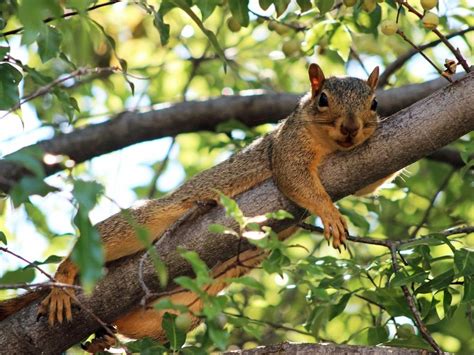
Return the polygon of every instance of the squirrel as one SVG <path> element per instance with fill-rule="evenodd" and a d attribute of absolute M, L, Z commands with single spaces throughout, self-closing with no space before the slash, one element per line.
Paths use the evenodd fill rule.
<path fill-rule="evenodd" d="M 129 217 L 147 230 L 151 242 L 158 240 L 164 232 L 199 201 L 219 200 L 218 191 L 232 198 L 271 177 L 282 193 L 299 206 L 320 217 L 324 228 L 324 237 L 329 241 L 332 236 L 332 246 L 338 249 L 345 244 L 347 229 L 346 221 L 335 206 L 323 186 L 318 175 L 318 166 L 330 154 L 337 151 L 347 151 L 363 143 L 373 134 L 379 123 L 375 93 L 379 75 L 379 67 L 375 68 L 366 80 L 350 77 L 325 77 L 321 68 L 313 62 L 308 69 L 311 91 L 302 98 L 293 112 L 272 131 L 218 165 L 195 176 L 169 195 L 159 199 L 149 200 L 129 209 Z M 139 241 L 129 219 L 118 213 L 95 225 L 103 241 L 106 263 L 145 249 L 143 243 Z M 131 311 L 115 322 L 118 332 L 130 338 L 141 338 L 146 336 L 160 340 L 166 339 L 161 327 L 162 311 L 142 307 Z M 70 290 L 53 288 L 39 305 L 38 316 L 47 315 L 50 326 L 72 318 Z M 211 270 L 219 277 L 206 291 L 211 294 L 216 294 L 226 286 L 224 279 L 239 276 L 249 271 L 248 265 L 257 265 L 265 255 L 261 250 L 248 250 L 239 258 L 246 261 L 246 267 L 237 266 L 236 257 Z M 0 303 L 0 321 L 46 293 L 35 291 Z M 55 276 L 56 282 L 74 284 L 78 269 L 69 256 L 59 266 Z M 170 296 L 172 302 L 188 305 L 193 312 L 201 308 L 200 299 L 189 291 Z M 361 190 L 357 194 L 371 193 L 392 175 L 376 182 Z M 295 231 L 295 226 L 281 233 L 280 237 L 285 237 Z M 195 319 L 193 324 L 197 325 L 199 321 Z"/>

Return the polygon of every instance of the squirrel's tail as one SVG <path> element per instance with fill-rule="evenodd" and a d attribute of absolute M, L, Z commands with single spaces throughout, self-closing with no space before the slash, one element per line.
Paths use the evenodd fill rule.
<path fill-rule="evenodd" d="M 0 302 L 0 321 L 1 321 L 25 307 L 32 302 L 40 297 L 45 293 L 40 291 L 32 291 L 23 295 L 10 299 Z"/>

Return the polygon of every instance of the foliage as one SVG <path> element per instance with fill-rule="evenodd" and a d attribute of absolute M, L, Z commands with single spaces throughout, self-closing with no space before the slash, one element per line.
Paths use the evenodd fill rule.
<path fill-rule="evenodd" d="M 305 69 L 308 59 L 315 60 L 330 74 L 355 73 L 360 76 L 376 65 L 385 68 L 412 47 L 396 33 L 396 29 L 420 46 L 438 38 L 421 20 L 393 0 L 381 1 L 239 0 L 152 0 L 99 2 L 91 0 L 7 0 L 0 3 L 0 29 L 3 34 L 0 45 L 0 109 L 4 111 L 0 124 L 25 125 L 15 146 L 27 146 L 29 128 L 43 138 L 68 132 L 108 119 L 121 111 L 145 108 L 152 103 L 172 102 L 256 89 L 301 93 L 308 88 Z M 472 234 L 447 236 L 439 231 L 474 221 L 472 198 L 473 135 L 467 135 L 452 145 L 467 163 L 460 171 L 433 160 L 422 160 L 407 168 L 407 173 L 374 198 L 347 198 L 339 202 L 340 209 L 349 220 L 351 234 L 400 242 L 417 236 L 418 240 L 397 244 L 399 271 L 394 270 L 388 250 L 377 246 L 354 243 L 340 256 L 322 242 L 321 236 L 304 231 L 281 243 L 274 232 L 245 217 L 233 199 L 220 197 L 230 217 L 239 222 L 239 231 L 212 224 L 210 230 L 248 239 L 268 252 L 268 258 L 248 276 L 227 280 L 233 285 L 223 294 L 211 296 L 201 290 L 214 282 L 206 266 L 193 251 L 179 251 L 195 270 L 196 278 L 180 277 L 174 281 L 199 295 L 205 305 L 201 311 L 191 314 L 206 323 L 187 335 L 184 318 L 190 311 L 165 299 L 154 306 L 167 312 L 162 321 L 170 343 L 160 345 L 148 339 L 131 342 L 129 350 L 152 353 L 176 350 L 198 354 L 235 345 L 245 347 L 282 341 L 328 341 L 364 345 L 385 344 L 431 349 L 420 333 L 400 286 L 406 286 L 414 294 L 422 319 L 437 342 L 447 351 L 472 353 L 472 311 L 474 295 L 474 259 Z M 0 254 L 11 257 L 5 250 L 15 250 L 46 270 L 70 249 L 71 235 L 80 236 L 71 256 L 81 271 L 81 284 L 89 291 L 103 274 L 103 253 L 98 232 L 92 223 L 119 209 L 115 200 L 131 194 L 134 200 L 147 197 L 153 185 L 154 197 L 161 196 L 180 181 L 206 169 L 272 128 L 268 125 L 252 128 L 233 120 L 219 126 L 215 132 L 200 132 L 178 135 L 176 149 L 157 160 L 167 141 L 153 146 L 154 160 L 145 162 L 138 160 L 144 149 L 123 164 L 147 164 L 146 174 L 161 173 L 144 181 L 129 180 L 120 186 L 115 167 L 102 160 L 106 168 L 101 170 L 92 162 L 75 166 L 68 157 L 51 156 L 34 149 L 22 149 L 7 157 L 33 173 L 16 184 L 8 198 L 14 206 L 0 202 Z M 432 10 L 439 18 L 438 30 L 447 35 L 474 24 L 473 7 L 469 1 L 442 2 Z M 427 62 L 415 57 L 390 76 L 386 87 L 424 81 L 439 75 Z M 38 270 L 19 261 L 9 261 L 8 267 L 0 268 L 2 285 L 42 280 Z M 424 51 L 439 69 L 455 56 L 440 45 Z M 451 39 L 466 58 L 472 56 L 472 31 Z M 46 179 L 43 163 L 63 165 L 68 174 Z M 1 135 L 0 148 L 5 151 L 14 137 Z M 167 274 L 159 260 L 154 261 L 163 284 Z M 264 218 L 293 218 L 284 211 L 278 211 Z M 382 21 L 391 26 L 387 36 L 380 31 Z M 423 14 L 423 10 L 417 0 L 407 1 Z"/>

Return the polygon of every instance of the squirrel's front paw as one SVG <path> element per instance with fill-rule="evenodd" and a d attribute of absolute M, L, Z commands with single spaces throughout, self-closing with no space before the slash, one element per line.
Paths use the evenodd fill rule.
<path fill-rule="evenodd" d="M 340 213 L 332 204 L 330 209 L 329 207 L 324 213 L 320 214 L 321 219 L 324 227 L 324 236 L 328 243 L 332 234 L 333 239 L 332 243 L 333 247 L 339 250 L 341 245 L 345 245 L 346 238 L 347 232 L 347 224 L 344 218 Z"/>
<path fill-rule="evenodd" d="M 37 315 L 37 319 L 47 314 L 48 316 L 48 322 L 52 327 L 56 322 L 62 323 L 65 317 L 67 321 L 72 321 L 71 298 L 70 293 L 74 292 L 72 290 L 68 290 L 57 288 L 52 288 L 50 293 L 41 303 L 38 310 Z"/>

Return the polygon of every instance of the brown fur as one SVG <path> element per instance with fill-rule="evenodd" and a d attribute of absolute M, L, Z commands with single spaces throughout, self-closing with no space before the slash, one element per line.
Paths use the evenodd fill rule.
<path fill-rule="evenodd" d="M 286 196 L 302 207 L 319 216 L 324 224 L 324 234 L 328 241 L 332 234 L 334 247 L 339 248 L 345 241 L 346 222 L 335 207 L 320 181 L 317 169 L 322 160 L 329 154 L 338 150 L 348 150 L 362 143 L 373 134 L 378 122 L 377 114 L 371 108 L 378 77 L 378 68 L 374 70 L 367 81 L 354 78 L 325 78 L 319 66 L 312 64 L 309 69 L 311 93 L 304 97 L 295 111 L 272 132 L 254 142 L 247 148 L 214 167 L 195 176 L 171 194 L 161 199 L 146 201 L 129 210 L 132 220 L 147 230 L 151 241 L 157 238 L 197 202 L 218 199 L 217 189 L 232 198 L 271 177 Z M 143 250 L 143 244 L 136 238 L 135 229 L 123 215 L 117 214 L 96 225 L 103 239 L 107 262 Z M 151 309 L 137 309 L 117 320 L 118 331 L 130 337 L 139 338 L 147 336 L 162 340 L 164 335 L 161 325 L 162 312 Z M 40 305 L 39 314 L 48 314 L 50 324 L 72 319 L 70 298 L 63 290 L 53 289 Z M 214 269 L 213 273 L 218 279 L 206 290 L 214 295 L 226 286 L 225 278 L 238 276 L 248 272 L 249 268 L 237 265 L 234 258 Z M 55 277 L 58 282 L 73 283 L 78 271 L 68 257 L 60 265 Z M 184 292 L 171 296 L 172 302 L 189 305 L 195 312 L 200 309 L 201 303 L 195 294 Z M 251 250 L 241 254 L 241 259 L 250 258 L 247 264 L 256 265 L 265 256 L 261 251 Z M 328 106 L 318 105 L 321 95 L 326 95 Z M 26 304 L 20 302 L 14 307 L 7 307 L 12 312 Z M 284 238 L 292 229 L 280 235 Z M 374 183 L 369 188 L 376 188 Z"/>

